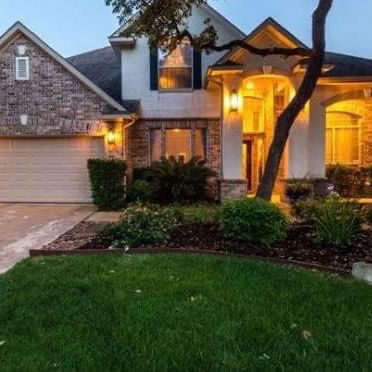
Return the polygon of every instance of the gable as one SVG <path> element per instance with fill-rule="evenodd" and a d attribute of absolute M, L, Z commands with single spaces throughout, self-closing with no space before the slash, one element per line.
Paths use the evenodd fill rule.
<path fill-rule="evenodd" d="M 46 44 L 32 32 L 19 22 L 18 22 L 0 37 L 0 54 L 2 53 L 14 43 L 17 39 L 22 38 L 27 41 L 28 44 L 39 50 L 61 68 L 91 92 L 97 96 L 113 109 L 126 114 L 126 109 L 118 102 L 116 101 L 100 88 L 85 76 L 78 71 L 75 67 Z"/>
<path fill-rule="evenodd" d="M 259 48 L 282 47 L 287 48 L 308 47 L 272 18 L 268 18 L 243 39 L 248 43 Z M 217 63 L 218 64 L 226 63 L 228 61 L 232 61 L 238 63 L 242 63 L 243 61 L 250 53 L 242 48 L 235 48 L 232 50 L 225 54 Z"/>

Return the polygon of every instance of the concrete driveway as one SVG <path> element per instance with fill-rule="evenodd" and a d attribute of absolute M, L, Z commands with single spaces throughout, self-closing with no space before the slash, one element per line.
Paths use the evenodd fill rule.
<path fill-rule="evenodd" d="M 59 236 L 72 228 L 77 224 L 91 215 L 94 211 L 94 207 L 90 205 L 36 204 L 0 204 L 0 273 L 4 273 L 12 267 L 23 258 L 28 257 L 30 249 L 39 249 L 46 244 L 51 242 Z"/>

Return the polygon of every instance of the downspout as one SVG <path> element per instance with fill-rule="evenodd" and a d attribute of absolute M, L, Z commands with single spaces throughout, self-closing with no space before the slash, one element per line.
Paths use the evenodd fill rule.
<path fill-rule="evenodd" d="M 122 156 L 123 160 L 127 160 L 126 153 L 126 143 L 127 145 L 126 139 L 125 130 L 133 125 L 138 120 L 137 115 L 135 115 L 131 117 L 130 121 L 125 124 L 123 122 L 122 129 Z"/>

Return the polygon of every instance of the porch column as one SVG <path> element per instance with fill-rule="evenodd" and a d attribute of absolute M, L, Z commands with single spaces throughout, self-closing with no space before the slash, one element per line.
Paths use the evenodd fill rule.
<path fill-rule="evenodd" d="M 308 152 L 307 148 L 308 143 L 309 129 L 310 116 L 308 107 L 304 110 L 303 110 L 297 118 L 291 130 L 289 139 L 288 150 L 288 170 L 286 176 L 288 178 L 304 178 L 308 177 L 309 172 L 308 157 Z"/>
<path fill-rule="evenodd" d="M 242 107 L 243 107 L 240 89 L 241 81 L 238 76 L 232 76 L 230 77 L 225 77 L 223 83 L 222 134 L 222 186 L 221 195 L 223 199 L 238 197 L 244 197 L 247 193 L 247 180 L 243 178 L 242 171 L 242 146 L 243 142 L 242 127 Z M 239 108 L 236 112 L 231 111 L 230 100 L 231 94 L 235 89 L 239 94 Z"/>
<path fill-rule="evenodd" d="M 326 174 L 325 158 L 326 138 L 326 112 L 325 108 L 316 97 L 313 97 L 310 102 L 310 121 L 308 137 L 308 144 L 307 148 L 308 152 L 308 167 L 309 171 L 308 177 L 313 178 L 324 178 Z"/>

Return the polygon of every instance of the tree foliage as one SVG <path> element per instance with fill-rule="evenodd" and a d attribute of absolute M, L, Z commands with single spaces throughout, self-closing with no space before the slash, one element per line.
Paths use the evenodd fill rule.
<path fill-rule="evenodd" d="M 313 14 L 312 30 L 313 48 L 300 47 L 290 48 L 275 47 L 267 48 L 258 48 L 250 44 L 245 40 L 236 39 L 222 45 L 218 44 L 219 38 L 218 33 L 208 18 L 204 19 L 205 28 L 198 34 L 193 34 L 188 27 L 187 20 L 192 14 L 194 8 L 207 4 L 209 0 L 106 0 L 106 4 L 112 6 L 114 13 L 119 14 L 120 21 L 128 24 L 122 36 L 147 37 L 151 47 L 161 46 L 172 51 L 183 38 L 188 37 L 195 48 L 209 52 L 214 51 L 227 51 L 237 47 L 243 48 L 251 53 L 264 57 L 272 55 L 280 55 L 284 57 L 299 56 L 308 58 L 308 67 L 296 95 L 279 117 L 275 129 L 274 138 L 270 147 L 263 177 L 256 196 L 267 200 L 271 199 L 280 164 L 288 138 L 290 130 L 296 118 L 314 93 L 318 80 L 321 75 L 325 54 L 325 33 L 327 16 L 333 4 L 333 0 L 320 0 Z"/>

